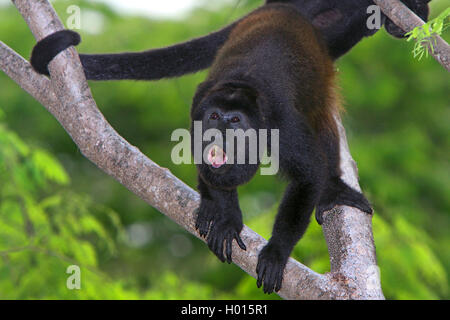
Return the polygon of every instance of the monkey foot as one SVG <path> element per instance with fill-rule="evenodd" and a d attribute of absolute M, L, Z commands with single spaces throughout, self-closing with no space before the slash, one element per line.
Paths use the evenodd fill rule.
<path fill-rule="evenodd" d="M 276 246 L 269 242 L 262 250 L 259 255 L 258 262 L 256 270 L 257 274 L 257 285 L 259 289 L 263 285 L 264 285 L 263 289 L 265 293 L 269 294 L 273 292 L 277 292 L 281 289 L 284 269 L 286 265 L 288 257 Z"/>

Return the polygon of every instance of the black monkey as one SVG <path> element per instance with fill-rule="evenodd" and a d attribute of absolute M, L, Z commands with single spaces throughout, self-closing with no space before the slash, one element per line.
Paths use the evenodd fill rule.
<path fill-rule="evenodd" d="M 164 48 L 132 53 L 110 54 L 79 54 L 88 80 L 118 80 L 122 79 L 153 80 L 180 76 L 207 68 L 211 65 L 218 50 L 228 38 L 230 32 L 238 22 L 236 22 L 218 31 L 196 39 Z M 377 30 L 369 30 L 365 24 L 368 18 L 367 7 L 374 4 L 372 0 L 266 0 L 266 4 L 275 3 L 286 3 L 294 5 L 322 34 L 332 58 L 336 59 L 343 55 L 365 37 L 373 35 Z M 48 75 L 48 63 L 60 52 L 72 45 L 77 45 L 80 41 L 80 36 L 73 31 L 65 30 L 51 35 L 38 43 L 32 52 L 31 63 L 37 72 Z M 427 20 L 429 11 L 428 4 L 429 0 L 404 0 L 402 1 L 423 19 Z M 405 33 L 382 14 L 381 19 L 389 33 L 397 37 L 402 37 Z"/>
<path fill-rule="evenodd" d="M 228 145 L 226 130 L 279 129 L 279 159 L 280 173 L 290 181 L 278 211 L 271 238 L 260 253 L 257 268 L 257 287 L 264 285 L 264 292 L 269 293 L 280 290 L 285 266 L 292 249 L 307 229 L 312 212 L 316 207 L 316 218 L 320 224 L 323 220 L 323 213 L 338 205 L 346 205 L 356 207 L 370 214 L 372 210 L 364 195 L 348 186 L 340 179 L 339 136 L 334 116 L 338 111 L 339 103 L 334 85 L 335 73 L 332 60 L 320 34 L 294 6 L 287 4 L 268 4 L 250 14 L 235 26 L 214 60 L 208 78 L 197 89 L 191 111 L 191 119 L 202 123 L 203 132 L 213 128 L 220 131 L 224 145 Z M 237 164 L 236 156 L 240 151 L 234 149 L 234 164 L 230 163 L 230 154 L 214 144 L 215 140 L 212 144 L 202 143 L 204 153 L 208 155 L 208 161 L 198 165 L 201 204 L 197 212 L 196 228 L 207 241 L 209 247 L 221 261 L 232 262 L 232 241 L 236 240 L 241 249 L 247 249 L 240 236 L 243 225 L 241 212 L 238 201 L 237 187 L 249 181 L 257 171 L 258 164 Z M 244 151 L 248 154 L 249 148 L 247 143 Z M 274 146 L 268 145 L 272 153 Z M 192 146 L 199 142 L 192 140 Z"/>
<path fill-rule="evenodd" d="M 222 132 L 227 129 L 279 129 L 280 137 L 279 152 L 281 173 L 290 180 L 278 212 L 270 241 L 260 253 L 257 268 L 258 286 L 264 285 L 264 291 L 268 293 L 280 290 L 284 268 L 290 253 L 307 228 L 312 211 L 316 208 L 316 220 L 323 223 L 323 213 L 337 205 L 349 205 L 371 214 L 372 209 L 364 196 L 344 183 L 340 178 L 339 161 L 339 136 L 333 116 L 337 111 L 333 84 L 334 74 L 332 61 L 344 54 L 363 38 L 377 32 L 366 28 L 366 8 L 373 3 L 368 0 L 268 0 L 269 3 L 240 20 L 221 30 L 204 37 L 170 47 L 143 52 L 105 55 L 80 55 L 88 79 L 100 80 L 131 79 L 151 80 L 179 76 L 212 66 L 208 79 L 200 85 L 194 98 L 191 115 L 193 121 L 202 121 L 204 130 L 217 127 Z M 211 158 L 222 157 L 218 161 L 198 165 L 201 202 L 198 212 L 196 226 L 202 236 L 206 237 L 209 248 L 223 261 L 232 262 L 231 244 L 234 238 L 242 250 L 247 249 L 239 235 L 243 226 L 236 188 L 250 180 L 257 171 L 258 164 L 228 164 L 227 155 L 221 150 L 212 147 L 208 152 Z M 80 42 L 79 35 L 71 31 L 61 31 L 42 40 L 34 48 L 31 61 L 37 71 L 48 74 L 47 65 L 59 52 Z M 404 2 L 424 19 L 428 16 L 428 0 L 405 0 Z M 402 32 L 387 20 L 386 28 L 394 36 L 403 36 Z"/>

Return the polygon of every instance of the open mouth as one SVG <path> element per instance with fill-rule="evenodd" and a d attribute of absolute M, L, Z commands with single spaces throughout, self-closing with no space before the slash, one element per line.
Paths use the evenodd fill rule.
<path fill-rule="evenodd" d="M 212 146 L 208 153 L 208 160 L 212 167 L 217 169 L 221 167 L 226 164 L 227 160 L 228 160 L 226 154 L 223 149 L 216 145 L 215 145 L 213 146 Z"/>

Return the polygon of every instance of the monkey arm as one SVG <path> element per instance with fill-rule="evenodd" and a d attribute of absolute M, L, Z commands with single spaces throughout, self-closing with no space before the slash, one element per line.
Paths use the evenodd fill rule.
<path fill-rule="evenodd" d="M 198 187 L 201 198 L 200 206 L 197 211 L 196 228 L 199 232 L 201 236 L 205 238 L 211 251 L 223 262 L 227 261 L 228 263 L 232 263 L 232 243 L 234 239 L 242 250 L 246 250 L 246 247 L 240 236 L 243 227 L 242 214 L 239 205 L 237 190 L 235 189 L 228 190 L 214 189 L 210 187 L 199 176 L 199 183 Z"/>

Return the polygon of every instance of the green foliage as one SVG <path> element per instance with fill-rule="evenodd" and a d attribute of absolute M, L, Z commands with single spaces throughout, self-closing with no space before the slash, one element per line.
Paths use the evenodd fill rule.
<path fill-rule="evenodd" d="M 119 299 L 123 298 L 172 299 L 278 299 L 276 295 L 266 296 L 255 286 L 256 280 L 243 273 L 238 267 L 220 263 L 201 242 L 193 238 L 87 161 L 57 122 L 36 102 L 0 72 L 0 298 Z M 410 44 L 392 38 L 381 31 L 375 36 L 363 41 L 338 62 L 339 80 L 347 111 L 343 116 L 353 156 L 358 164 L 362 187 L 375 208 L 374 232 L 384 292 L 389 299 L 446 299 L 450 298 L 448 279 L 450 271 L 450 175 L 450 120 L 448 74 L 432 58 L 419 63 L 409 54 Z M 172 165 L 170 135 L 174 129 L 189 127 L 189 107 L 197 84 L 205 78 L 203 72 L 177 79 L 154 82 L 121 81 L 117 82 L 89 82 L 95 99 L 108 120 L 120 134 L 192 187 L 196 187 L 196 171 L 193 165 Z M 91 34 L 81 30 L 83 41 L 78 48 L 80 52 L 107 52 L 136 51 L 172 44 L 215 30 L 239 17 L 262 1 L 251 0 L 236 9 L 195 10 L 188 19 L 180 21 L 152 20 L 141 17 L 122 16 L 105 6 L 86 1 L 69 1 L 103 16 L 103 28 L 99 34 Z M 270 176 L 258 177 L 239 191 L 244 221 L 264 237 L 269 238 L 277 205 L 286 183 Z M 27 58 L 35 42 L 28 28 L 14 8 L 0 6 L 0 39 Z M 329 272 L 328 252 L 321 229 L 313 220 L 306 235 L 295 248 L 293 256 L 318 272 Z M 80 265 L 82 271 L 81 290 L 68 290 L 66 268 L 72 264 Z M 67 1 L 55 1 L 54 5 L 63 20 L 67 19 Z M 441 11 L 444 1 L 435 0 L 430 3 Z M 135 242 L 134 238 L 143 233 L 145 241 Z"/>
<path fill-rule="evenodd" d="M 434 54 L 434 48 L 436 41 L 436 35 L 441 35 L 450 25 L 450 7 L 449 7 L 437 17 L 430 20 L 422 26 L 414 28 L 414 29 L 406 34 L 408 38 L 407 41 L 415 40 L 416 42 L 413 50 L 413 54 L 416 59 L 421 60 L 425 53 L 428 58 L 428 47 Z"/>
<path fill-rule="evenodd" d="M 117 233 L 121 232 L 121 226 L 114 212 L 93 203 L 88 197 L 78 195 L 65 188 L 69 182 L 68 175 L 56 158 L 42 149 L 30 147 L 0 122 L 0 181 L 5 182 L 0 185 L 0 289 L 0 298 L 78 298 L 117 297 L 112 292 L 119 292 L 125 297 L 126 291 L 118 284 L 103 285 L 108 278 L 98 270 L 98 255 L 116 255 L 116 236 L 109 231 L 114 229 Z M 82 269 L 83 283 L 87 284 L 86 290 L 74 291 L 66 289 L 66 267 L 72 264 L 78 265 Z M 108 231 L 101 220 L 110 222 Z M 45 286 L 48 291 L 41 289 Z"/>
<path fill-rule="evenodd" d="M 384 293 L 388 298 L 395 299 L 437 299 L 448 294 L 449 287 L 447 274 L 444 266 L 437 256 L 433 248 L 433 240 L 424 232 L 407 221 L 404 217 L 408 215 L 397 215 L 391 222 L 384 221 L 380 216 L 375 216 L 374 221 L 374 230 L 376 246 L 378 251 L 378 260 L 381 273 L 381 277 Z M 399 212 L 402 208 L 396 208 Z"/>
<path fill-rule="evenodd" d="M 193 296 L 205 299 L 218 294 L 211 287 L 182 280 L 173 273 L 167 272 L 160 276 L 157 284 L 150 290 L 143 292 L 129 289 L 131 281 L 113 280 L 99 268 L 99 257 L 113 257 L 117 255 L 118 238 L 124 232 L 115 212 L 93 202 L 89 197 L 77 195 L 64 187 L 68 185 L 68 176 L 56 158 L 40 148 L 30 148 L 15 134 L 0 124 L 0 180 L 9 182 L 0 186 L 0 299 L 189 299 Z M 81 290 L 69 290 L 65 284 L 69 275 L 65 272 L 69 265 L 78 265 L 81 269 Z"/>

